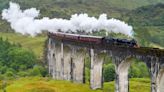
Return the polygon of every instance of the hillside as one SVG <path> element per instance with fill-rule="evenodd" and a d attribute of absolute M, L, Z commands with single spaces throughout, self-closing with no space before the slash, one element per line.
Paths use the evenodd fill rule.
<path fill-rule="evenodd" d="M 160 3 L 164 3 L 164 0 L 100 0 L 79 0 L 4 0 L 0 0 L 0 11 L 8 6 L 8 2 L 11 1 L 18 3 L 22 6 L 23 9 L 31 7 L 35 7 L 41 11 L 42 16 L 46 16 L 48 15 L 50 17 L 67 17 L 73 14 L 74 13 L 80 13 L 84 12 L 89 14 L 92 15 L 96 15 L 102 13 L 106 13 L 111 16 L 114 17 L 120 16 L 121 13 L 124 13 L 130 10 L 138 8 L 138 7 L 150 5 Z"/>
<path fill-rule="evenodd" d="M 6 6 L 9 1 L 18 2 L 23 4 L 24 2 L 24 4 L 37 7 L 38 6 L 44 5 L 53 6 L 51 5 L 56 4 L 56 6 L 70 6 L 68 7 L 72 6 L 72 4 L 81 4 L 87 6 L 85 5 L 91 4 L 89 5 L 93 4 L 91 5 L 98 4 L 96 5 L 100 4 L 102 5 L 98 5 L 104 7 L 103 5 L 107 5 L 105 6 L 109 7 L 109 5 L 116 8 L 134 9 L 139 7 L 148 5 L 160 3 L 164 3 L 164 0 L 100 0 L 102 1 L 96 0 L 88 0 L 90 1 L 86 0 L 27 0 L 29 1 L 25 0 L 0 0 L 0 9 L 3 9 L 5 6 L 6 8 Z M 38 2 L 39 2 L 38 4 L 37 2 Z M 36 2 L 37 4 L 36 6 Z M 75 6 L 77 5 L 73 5 Z"/>
<path fill-rule="evenodd" d="M 146 26 L 148 27 L 137 27 L 135 31 L 136 36 L 135 36 L 138 41 L 140 44 L 142 46 L 155 47 L 163 49 L 164 47 L 164 28 L 162 27 Z"/>
<path fill-rule="evenodd" d="M 141 38 L 138 40 L 144 40 L 150 43 L 156 44 L 160 45 L 164 47 L 164 15 L 163 17 L 164 13 L 164 4 L 158 4 L 156 5 L 151 5 L 138 8 L 135 10 L 131 11 L 125 15 L 123 19 L 127 19 L 126 21 L 130 24 L 134 26 L 135 27 L 136 37 L 137 37 Z"/>
<path fill-rule="evenodd" d="M 133 10 L 126 14 L 127 15 L 124 15 L 129 17 L 129 23 L 133 24 L 135 26 L 154 26 L 163 27 L 164 25 L 164 4 L 160 3 L 159 4 L 146 6 L 138 8 L 135 10 Z"/>
<path fill-rule="evenodd" d="M 32 37 L 28 36 L 24 36 L 20 34 L 10 33 L 4 33 L 0 32 L 0 37 L 2 37 L 4 39 L 8 39 L 11 43 L 15 43 L 18 44 L 18 43 L 22 45 L 23 48 L 28 48 L 28 49 L 33 51 L 37 56 L 38 58 L 42 58 L 43 54 L 44 43 L 46 39 L 46 37 L 44 36 Z"/>

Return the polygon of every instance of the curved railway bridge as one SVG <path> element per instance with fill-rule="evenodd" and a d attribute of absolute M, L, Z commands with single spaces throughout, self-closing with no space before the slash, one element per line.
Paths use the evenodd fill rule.
<path fill-rule="evenodd" d="M 104 56 L 107 55 L 111 57 L 113 62 L 115 66 L 116 77 L 115 78 L 115 92 L 129 92 L 128 70 L 132 62 L 132 59 L 136 58 L 136 59 L 140 60 L 146 64 L 149 70 L 151 79 L 151 92 L 164 92 L 164 50 L 155 48 L 143 47 L 136 48 L 134 47 L 129 47 L 113 45 L 105 45 L 87 42 L 81 42 L 77 40 L 70 40 L 66 38 L 62 38 L 52 33 L 49 34 L 49 35 L 47 47 L 47 56 L 49 72 L 52 76 L 54 79 L 61 80 L 68 80 L 79 83 L 85 83 L 85 62 L 84 60 L 86 56 L 90 57 L 91 64 L 90 71 L 90 87 L 93 89 L 103 88 L 103 79 L 102 75 L 103 71 L 103 64 Z"/>

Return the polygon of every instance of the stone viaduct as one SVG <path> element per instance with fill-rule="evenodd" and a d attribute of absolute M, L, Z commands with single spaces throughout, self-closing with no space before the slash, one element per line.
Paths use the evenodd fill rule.
<path fill-rule="evenodd" d="M 157 49 L 153 48 L 142 47 L 138 48 L 123 47 L 115 46 L 109 46 L 95 45 L 87 43 L 82 43 L 74 41 L 68 41 L 63 39 L 61 40 L 57 38 L 53 37 L 49 37 L 48 39 L 47 50 L 47 56 L 49 73 L 51 74 L 54 79 L 61 80 L 68 80 L 79 83 L 85 83 L 85 71 L 84 73 L 85 68 L 85 64 L 84 59 L 87 55 L 89 56 L 91 60 L 90 77 L 90 87 L 93 89 L 103 88 L 103 80 L 102 76 L 103 70 L 103 61 L 104 55 L 107 55 L 111 57 L 113 62 L 115 66 L 115 70 L 116 74 L 115 79 L 115 92 L 129 92 L 129 91 L 128 70 L 131 64 L 131 59 L 135 58 L 144 62 L 147 66 L 149 70 L 151 79 L 151 92 L 164 92 L 164 50 Z"/>

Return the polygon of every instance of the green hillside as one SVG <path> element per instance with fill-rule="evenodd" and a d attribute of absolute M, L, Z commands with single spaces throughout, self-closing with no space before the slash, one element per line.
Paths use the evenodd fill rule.
<path fill-rule="evenodd" d="M 128 16 L 129 18 L 129 23 L 133 24 L 135 26 L 154 26 L 163 27 L 164 25 L 164 4 L 158 3 L 160 4 L 146 6 L 135 9 L 137 10 L 129 11 L 131 12 L 127 14 L 124 16 Z"/>
<path fill-rule="evenodd" d="M 138 8 L 135 10 L 131 11 L 125 15 L 123 19 L 128 19 L 126 20 L 129 24 L 133 25 L 134 28 L 135 26 L 136 37 L 139 37 L 139 40 L 143 40 L 148 42 L 151 43 L 161 45 L 163 48 L 164 46 L 164 4 L 158 4 L 156 5 L 151 5 Z M 148 45 L 144 44 L 147 46 L 150 46 Z"/>
<path fill-rule="evenodd" d="M 141 46 L 155 47 L 163 49 L 164 45 L 164 28 L 162 27 L 147 26 L 145 27 L 137 27 L 135 31 L 136 36 L 135 36 Z"/>
<path fill-rule="evenodd" d="M 100 0 L 102 1 L 98 0 L 4 0 L 0 0 L 0 11 L 8 6 L 8 2 L 11 1 L 19 3 L 23 9 L 31 7 L 35 7 L 38 9 L 40 9 L 43 16 L 47 16 L 47 15 L 51 17 L 67 17 L 73 14 L 74 13 L 80 13 L 85 12 L 90 14 L 91 15 L 96 15 L 102 13 L 106 13 L 109 15 L 114 17 L 119 16 L 120 13 L 124 13 L 132 9 L 135 9 L 142 6 L 146 6 L 148 5 L 160 3 L 164 3 L 164 0 Z"/>
<path fill-rule="evenodd" d="M 26 4 L 27 5 L 38 7 L 36 6 L 46 5 L 51 6 L 54 4 L 58 4 L 55 6 L 61 6 L 65 7 L 70 6 L 68 7 L 72 6 L 72 4 L 80 4 L 85 6 L 89 4 L 91 5 L 91 4 L 93 5 L 98 4 L 96 5 L 100 4 L 102 5 L 98 5 L 104 7 L 103 4 L 107 6 L 108 8 L 109 6 L 109 5 L 116 8 L 134 9 L 139 7 L 148 5 L 160 3 L 164 3 L 164 0 L 100 0 L 102 1 L 98 0 L 88 0 L 90 1 L 86 0 L 7 0 L 3 1 L 5 0 L 0 0 L 1 4 L 0 5 L 0 9 L 2 9 L 6 6 L 9 1 L 17 2 Z M 73 5 L 75 6 L 77 5 Z M 37 2 L 37 5 L 36 4 Z M 63 5 L 64 4 L 66 5 Z"/>
<path fill-rule="evenodd" d="M 117 7 L 128 9 L 134 9 L 139 7 L 144 6 L 155 4 L 160 3 L 164 3 L 164 0 L 105 0 L 108 1 L 112 6 Z"/>
<path fill-rule="evenodd" d="M 26 48 L 30 50 L 34 51 L 34 52 L 37 56 L 38 58 L 42 58 L 44 49 L 42 48 L 44 48 L 44 44 L 46 39 L 46 36 L 40 36 L 36 37 L 24 36 L 20 34 L 12 33 L 8 33 L 0 32 L 0 37 L 2 37 L 4 39 L 8 39 L 11 43 L 15 43 L 18 44 L 18 43 L 22 45 L 22 47 Z"/>

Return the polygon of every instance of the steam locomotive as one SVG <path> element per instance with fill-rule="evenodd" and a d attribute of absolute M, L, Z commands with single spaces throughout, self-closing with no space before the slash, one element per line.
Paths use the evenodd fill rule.
<path fill-rule="evenodd" d="M 95 36 L 81 35 L 75 34 L 63 33 L 59 32 L 51 33 L 49 31 L 48 36 L 53 38 L 62 40 L 71 41 L 83 42 L 84 44 L 87 43 L 97 45 L 101 44 L 102 45 L 114 45 L 127 47 L 131 47 L 138 48 L 139 46 L 137 43 L 137 41 L 133 39 L 132 40 L 122 39 L 111 38 L 105 37 Z"/>

